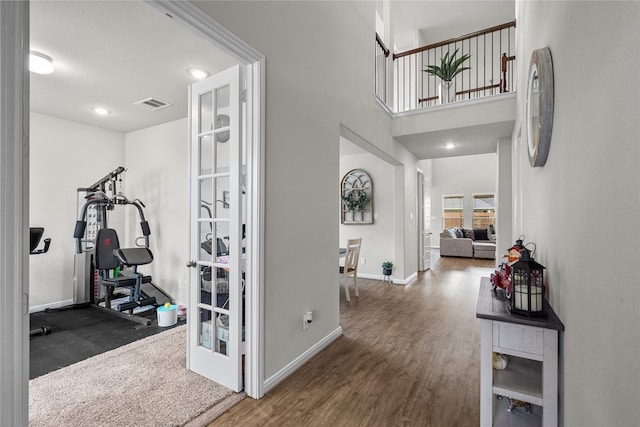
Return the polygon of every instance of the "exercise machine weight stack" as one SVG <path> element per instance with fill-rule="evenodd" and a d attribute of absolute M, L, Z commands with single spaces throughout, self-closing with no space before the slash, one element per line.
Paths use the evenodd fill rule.
<path fill-rule="evenodd" d="M 76 251 L 74 258 L 74 307 L 86 306 L 99 300 L 100 294 L 97 284 L 97 272 L 93 267 L 93 250 L 98 229 L 107 228 L 107 212 L 108 206 L 89 205 L 86 210 L 86 226 L 84 236 L 81 240 L 80 252 Z M 119 167 L 89 187 L 77 189 L 77 218 L 81 218 L 82 212 L 86 202 L 99 192 L 108 195 L 115 196 L 117 182 L 122 182 L 121 175 L 126 171 L 124 167 Z"/>

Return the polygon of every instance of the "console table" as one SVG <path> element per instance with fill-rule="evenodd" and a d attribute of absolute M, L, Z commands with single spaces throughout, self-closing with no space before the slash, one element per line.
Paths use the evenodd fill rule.
<path fill-rule="evenodd" d="M 546 300 L 544 304 L 548 316 L 543 319 L 511 314 L 507 307 L 507 302 L 501 289 L 494 290 L 489 278 L 481 278 L 476 314 L 481 320 L 481 358 L 480 423 L 481 427 L 500 426 L 539 426 L 552 427 L 558 425 L 558 332 L 563 331 L 564 326 Z M 506 354 L 510 359 L 506 370 L 494 370 L 492 364 L 492 352 Z M 510 398 L 530 403 L 532 412 L 528 413 L 520 408 L 508 410 Z"/>

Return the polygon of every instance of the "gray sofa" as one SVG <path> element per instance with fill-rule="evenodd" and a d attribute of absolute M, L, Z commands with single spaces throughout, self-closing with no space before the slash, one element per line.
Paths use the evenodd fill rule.
<path fill-rule="evenodd" d="M 446 256 L 491 259 L 495 259 L 495 249 L 496 251 L 495 237 L 487 230 L 470 230 L 464 229 L 451 228 L 443 230 L 440 234 L 440 256 Z M 475 239 L 477 233 L 479 239 Z"/>

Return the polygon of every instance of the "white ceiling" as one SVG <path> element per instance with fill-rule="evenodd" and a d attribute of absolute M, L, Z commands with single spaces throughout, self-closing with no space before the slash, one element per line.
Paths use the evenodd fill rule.
<path fill-rule="evenodd" d="M 409 50 L 423 45 L 441 41 L 460 36 L 507 22 L 515 20 L 515 0 L 447 0 L 443 1 L 427 0 L 422 1 L 410 0 L 391 0 L 391 10 L 390 10 L 394 42 L 399 52 Z"/>
<path fill-rule="evenodd" d="M 47 54 L 55 60 L 56 72 L 48 75 L 31 74 L 31 111 L 122 132 L 130 132 L 181 118 L 187 117 L 187 87 L 196 80 L 186 73 L 188 68 L 200 67 L 214 73 L 234 65 L 236 61 L 225 53 L 204 42 L 172 19 L 141 1 L 31 1 L 31 49 Z M 391 0 L 395 44 L 409 49 L 415 47 L 419 33 L 423 41 L 432 36 L 439 40 L 509 21 L 514 17 L 514 0 L 482 1 L 413 1 Z M 436 158 L 443 140 L 453 138 L 460 144 L 473 140 L 479 146 L 471 150 L 485 150 L 489 140 L 495 141 L 495 132 L 506 132 L 505 126 L 491 126 L 480 129 L 459 129 L 436 134 L 398 138 L 403 144 L 420 158 Z M 132 104 L 150 97 L 169 103 L 169 107 L 155 111 L 148 111 Z M 113 113 L 107 116 L 97 116 L 90 110 L 94 105 L 109 109 Z"/>
<path fill-rule="evenodd" d="M 231 57 L 207 44 L 170 18 L 141 1 L 31 1 L 31 49 L 39 51 L 53 58 L 57 70 L 48 76 L 31 73 L 31 111 L 122 132 L 128 132 L 187 117 L 187 87 L 196 80 L 186 73 L 188 68 L 201 67 L 213 74 L 237 63 Z M 132 104 L 151 96 L 172 105 L 161 110 L 149 111 Z M 113 112 L 107 116 L 97 116 L 90 109 L 94 106 L 101 106 Z"/>
<path fill-rule="evenodd" d="M 504 122 L 458 128 L 397 137 L 396 139 L 419 159 L 429 159 L 490 153 L 497 152 L 497 140 L 504 137 L 508 137 L 513 133 L 514 121 L 506 121 Z M 444 146 L 450 143 L 454 145 L 450 150 Z"/>

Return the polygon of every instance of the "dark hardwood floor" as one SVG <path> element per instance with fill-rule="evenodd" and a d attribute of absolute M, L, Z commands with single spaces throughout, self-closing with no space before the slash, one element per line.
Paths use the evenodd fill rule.
<path fill-rule="evenodd" d="M 479 426 L 479 373 L 480 325 L 475 313 L 480 277 L 489 275 L 493 270 L 494 260 L 442 258 L 435 255 L 431 270 L 420 274 L 418 280 L 409 286 L 390 284 L 375 280 L 359 279 L 360 296 L 348 302 L 344 301 L 344 292 L 340 289 L 342 336 L 295 373 L 258 400 L 247 398 L 209 425 L 212 426 Z"/>

